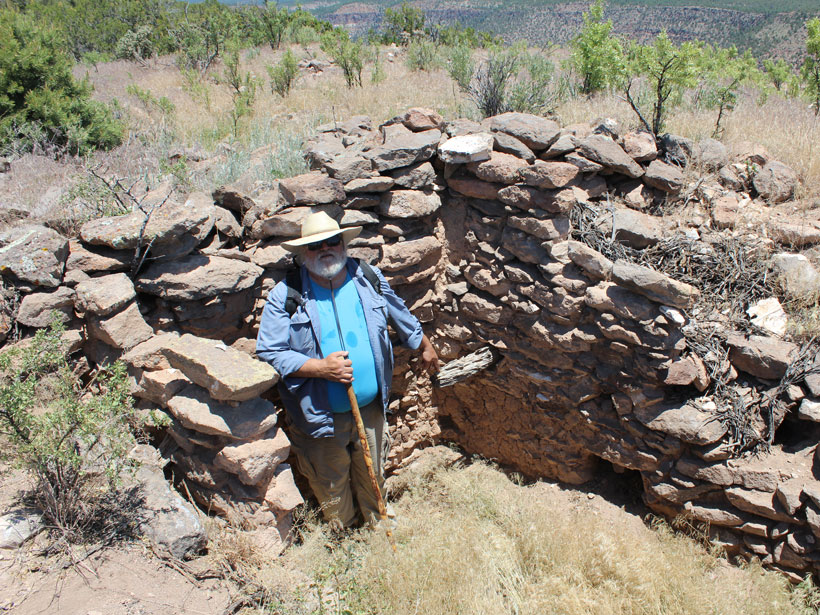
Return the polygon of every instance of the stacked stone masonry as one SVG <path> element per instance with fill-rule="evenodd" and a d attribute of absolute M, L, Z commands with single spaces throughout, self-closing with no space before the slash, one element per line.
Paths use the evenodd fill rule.
<path fill-rule="evenodd" d="M 794 578 L 820 570 L 820 484 L 813 473 L 820 408 L 820 376 L 789 388 L 785 409 L 775 420 L 807 438 L 754 457 L 730 458 L 732 438 L 709 391 L 710 375 L 684 334 L 698 303 L 699 289 L 643 266 L 607 258 L 584 243 L 570 239 L 572 210 L 582 205 L 602 211 L 601 226 L 617 240 L 637 250 L 657 243 L 665 233 L 693 233 L 693 229 L 673 229 L 644 210 L 659 202 L 676 203 L 694 182 L 676 163 L 691 159 L 720 180 L 699 181 L 695 197 L 703 229 L 766 228 L 770 238 L 804 246 L 820 241 L 820 221 L 790 218 L 795 178 L 789 169 L 755 147 L 732 161 L 721 143 L 706 140 L 698 145 L 670 135 L 660 141 L 635 131 L 621 135 L 611 121 L 564 127 L 540 117 L 510 112 L 478 123 L 463 119 L 446 122 L 433 111 L 413 109 L 375 129 L 365 116 L 321 127 L 305 149 L 311 172 L 253 189 L 236 185 L 166 200 L 147 220 L 142 212 L 88 222 L 73 241 L 43 227 L 19 227 L 1 237 L 0 269 L 24 294 L 15 319 L 26 329 L 46 326 L 50 312 L 58 312 L 91 364 L 123 358 L 129 366 L 141 408 L 168 414 L 169 458 L 178 484 L 204 508 L 251 525 L 274 525 L 286 534 L 292 509 L 302 501 L 287 463 L 289 443 L 279 424 L 276 371 L 253 357 L 254 341 L 266 295 L 292 263 L 280 241 L 299 235 L 301 222 L 309 212 L 325 211 L 345 226 L 364 226 L 349 253 L 379 267 L 421 322 L 445 362 L 488 346 L 496 359 L 491 367 L 449 388 L 434 388 L 407 351 L 397 348 L 391 420 L 393 468 L 429 442 L 449 441 L 529 475 L 582 484 L 604 464 L 641 473 L 646 504 L 663 515 L 687 514 L 710 525 L 712 535 L 729 553 L 758 558 Z M 796 357 L 797 346 L 774 335 L 750 337 L 731 331 L 726 340 L 733 377 L 757 397 L 772 389 Z M 797 255 L 779 254 L 784 274 L 793 276 L 798 289 L 818 282 L 817 273 Z M 141 249 L 150 244 L 148 259 L 132 276 Z M 747 175 L 751 163 L 761 170 L 754 178 Z M 147 195 L 162 203 L 167 192 Z M 763 419 L 750 428 L 766 430 Z"/>

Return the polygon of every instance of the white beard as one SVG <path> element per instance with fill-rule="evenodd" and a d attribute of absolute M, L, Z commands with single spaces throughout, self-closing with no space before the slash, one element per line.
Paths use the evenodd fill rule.
<path fill-rule="evenodd" d="M 326 252 L 319 255 L 308 252 L 304 258 L 304 264 L 309 271 L 316 276 L 321 278 L 330 280 L 340 273 L 344 269 L 347 259 L 346 249 L 339 254 L 332 252 Z"/>

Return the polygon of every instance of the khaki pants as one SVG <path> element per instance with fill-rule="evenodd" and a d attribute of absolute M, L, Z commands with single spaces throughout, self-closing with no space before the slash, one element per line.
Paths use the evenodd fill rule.
<path fill-rule="evenodd" d="M 379 519 L 378 504 L 365 462 L 355 422 L 351 412 L 334 414 L 334 433 L 333 437 L 313 438 L 305 434 L 293 425 L 289 428 L 292 448 L 296 455 L 299 470 L 307 479 L 322 508 L 324 519 L 330 522 L 337 519 L 346 527 L 354 525 L 357 520 L 357 509 L 353 501 L 354 494 L 365 523 L 374 523 Z M 379 399 L 360 409 L 373 464 L 380 489 L 384 495 L 383 463 L 389 449 L 389 434 Z"/>

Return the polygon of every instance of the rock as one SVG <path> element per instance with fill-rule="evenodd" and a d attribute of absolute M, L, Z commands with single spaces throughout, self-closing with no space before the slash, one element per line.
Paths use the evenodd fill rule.
<path fill-rule="evenodd" d="M 535 159 L 535 155 L 532 150 L 519 140 L 512 136 L 502 132 L 493 132 L 494 143 L 493 150 L 513 155 L 531 164 Z"/>
<path fill-rule="evenodd" d="M 357 154 L 345 153 L 326 163 L 324 166 L 330 176 L 343 184 L 347 184 L 357 179 L 369 177 L 372 171 L 372 163 L 369 159 Z"/>
<path fill-rule="evenodd" d="M 96 316 L 103 316 L 113 313 L 136 298 L 135 288 L 130 278 L 125 273 L 116 273 L 96 278 L 92 278 L 77 285 L 76 289 L 76 306 L 78 311 Z"/>
<path fill-rule="evenodd" d="M 393 178 L 382 176 L 372 177 L 355 179 L 345 184 L 344 188 L 346 192 L 383 192 L 392 188 L 394 184 Z"/>
<path fill-rule="evenodd" d="M 371 160 L 374 168 L 380 173 L 389 170 L 411 165 L 431 158 L 436 151 L 441 137 L 441 132 L 436 129 L 419 132 L 412 132 L 401 125 L 397 125 L 402 129 L 388 132 L 383 144 L 375 147 L 363 154 Z"/>
<path fill-rule="evenodd" d="M 458 178 L 452 177 L 447 179 L 447 185 L 453 190 L 459 193 L 472 198 L 490 201 L 497 200 L 499 193 L 499 185 L 490 183 L 475 179 L 467 178 Z"/>
<path fill-rule="evenodd" d="M 782 508 L 774 493 L 761 491 L 752 490 L 736 487 L 725 489 L 725 493 L 729 502 L 740 510 L 754 514 L 774 521 L 793 522 L 793 520 Z"/>
<path fill-rule="evenodd" d="M 471 285 L 479 289 L 489 293 L 497 297 L 503 297 L 508 293 L 512 286 L 502 272 L 490 270 L 479 264 L 475 264 L 467 267 L 463 272 L 464 276 Z M 459 289 L 455 289 L 455 294 L 462 295 L 466 293 L 469 287 L 465 284 L 463 293 Z"/>
<path fill-rule="evenodd" d="M 616 208 L 613 212 L 611 222 L 614 228 L 611 229 L 612 234 L 619 242 L 634 248 L 640 249 L 657 244 L 662 239 L 664 230 L 659 218 L 628 209 Z"/>
<path fill-rule="evenodd" d="M 633 160 L 621 147 L 610 138 L 602 135 L 594 134 L 582 140 L 578 146 L 578 153 L 582 156 L 617 172 L 633 178 L 641 177 L 644 172 L 640 165 Z"/>
<path fill-rule="evenodd" d="M 534 165 L 523 168 L 520 173 L 523 183 L 532 186 L 545 189 L 555 189 L 562 188 L 569 185 L 575 180 L 579 173 L 578 167 L 572 164 L 565 162 L 542 161 L 538 160 Z"/>
<path fill-rule="evenodd" d="M 701 392 L 705 390 L 708 386 L 710 379 L 703 361 L 696 355 L 691 355 L 674 361 L 669 367 L 663 383 L 674 386 L 683 386 L 694 385 Z"/>
<path fill-rule="evenodd" d="M 262 245 L 256 248 L 251 256 L 252 262 L 256 265 L 265 269 L 285 269 L 291 266 L 292 262 L 292 254 L 277 243 L 273 244 Z"/>
<path fill-rule="evenodd" d="M 115 348 L 122 350 L 128 350 L 139 344 L 148 340 L 154 335 L 153 329 L 146 323 L 135 301 L 118 312 L 104 317 L 91 315 L 86 318 L 86 323 L 89 336 L 93 337 Z"/>
<path fill-rule="evenodd" d="M 133 252 L 123 251 L 97 247 L 93 250 L 85 246 L 79 240 L 69 240 L 69 253 L 66 263 L 66 272 L 78 270 L 89 273 L 123 271 L 129 269 L 134 256 Z"/>
<path fill-rule="evenodd" d="M 55 231 L 46 227 L 37 225 L 24 225 L 7 230 L 0 234 L 0 274 L 35 286 L 55 288 L 60 285 L 69 249 L 69 241 Z"/>
<path fill-rule="evenodd" d="M 426 161 L 411 166 L 393 170 L 388 173 L 393 180 L 395 185 L 404 188 L 415 190 L 419 190 L 428 188 L 432 186 L 436 178 L 435 170 L 430 162 Z"/>
<path fill-rule="evenodd" d="M 287 459 L 290 451 L 290 442 L 283 430 L 278 429 L 273 437 L 269 437 L 238 445 L 225 447 L 213 458 L 216 466 L 228 472 L 238 475 L 241 481 L 247 485 L 254 485 L 267 484 L 273 476 L 279 465 Z"/>
<path fill-rule="evenodd" d="M 62 286 L 52 293 L 31 293 L 23 296 L 19 306 L 16 318 L 17 322 L 26 326 L 40 328 L 44 328 L 50 325 L 55 314 L 60 322 L 65 323 L 69 322 L 74 316 L 74 306 L 75 290 Z"/>
<path fill-rule="evenodd" d="M 613 268 L 613 262 L 592 248 L 580 242 L 571 240 L 567 242 L 567 253 L 572 262 L 594 278 L 601 279 L 609 279 Z"/>
<path fill-rule="evenodd" d="M 398 271 L 407 267 L 415 266 L 434 254 L 437 258 L 441 253 L 442 247 L 440 241 L 433 236 L 428 236 L 419 239 L 404 241 L 386 245 L 382 249 L 382 258 L 379 264 L 380 269 L 390 272 Z"/>
<path fill-rule="evenodd" d="M 818 423 L 820 423 L 820 402 L 807 399 L 803 399 L 800 404 L 797 413 L 798 418 Z"/>
<path fill-rule="evenodd" d="M 437 211 L 442 205 L 440 196 L 434 192 L 426 192 L 414 190 L 393 190 L 383 195 L 379 209 L 381 215 L 393 218 L 417 218 L 429 215 Z"/>
<path fill-rule="evenodd" d="M 713 172 L 717 171 L 729 163 L 728 151 L 725 145 L 715 139 L 707 138 L 698 143 L 695 150 L 695 157 L 697 161 L 705 170 Z"/>
<path fill-rule="evenodd" d="M 242 352 L 226 346 L 220 341 L 207 339 L 185 334 L 165 347 L 164 352 L 170 364 L 183 372 L 188 378 L 206 389 L 214 399 L 225 401 L 243 401 L 251 399 L 268 390 L 278 381 L 279 376 L 272 366 L 264 362 L 257 360 Z"/>
<path fill-rule="evenodd" d="M 140 242 L 140 234 L 142 233 L 141 246 L 150 246 L 150 256 L 172 258 L 188 254 L 207 237 L 214 225 L 214 216 L 213 203 L 209 198 L 207 202 L 189 201 L 184 205 L 169 201 L 152 209 L 146 223 L 146 214 L 141 211 L 135 211 L 125 215 L 95 219 L 84 224 L 80 230 L 80 237 L 83 242 L 97 246 L 103 246 L 119 250 L 134 250 Z"/>
<path fill-rule="evenodd" d="M 232 212 L 222 207 L 214 206 L 214 224 L 219 234 L 234 242 L 238 242 L 242 237 L 242 227 L 237 220 Z"/>
<path fill-rule="evenodd" d="M 500 132 L 508 134 L 514 137 L 536 152 L 547 149 L 558 138 L 560 131 L 558 124 L 551 120 L 530 114 L 514 112 L 507 112 L 490 118 L 486 120 L 492 132 Z"/>
<path fill-rule="evenodd" d="M 655 138 L 652 134 L 645 132 L 627 132 L 623 138 L 623 148 L 625 152 L 637 162 L 648 162 L 656 159 L 658 154 Z"/>
<path fill-rule="evenodd" d="M 617 316 L 638 321 L 647 321 L 655 318 L 658 313 L 657 307 L 649 302 L 646 298 L 623 288 L 613 283 L 604 281 L 595 286 L 587 288 L 584 297 L 586 305 L 599 311 L 609 312 Z"/>
<path fill-rule="evenodd" d="M 444 131 L 448 136 L 453 137 L 477 133 L 482 132 L 483 129 L 479 123 L 474 121 L 462 118 L 461 118 L 450 121 L 446 121 L 445 124 Z"/>
<path fill-rule="evenodd" d="M 442 116 L 432 109 L 422 108 L 411 108 L 400 118 L 405 127 L 415 132 L 418 132 L 433 129 L 439 129 L 443 127 L 444 123 Z"/>
<path fill-rule="evenodd" d="M 42 516 L 35 509 L 18 508 L 10 511 L 0 517 L 0 549 L 17 549 L 28 540 L 37 534 L 43 527 L 43 523 Z"/>
<path fill-rule="evenodd" d="M 547 254 L 542 244 L 543 242 L 527 233 L 516 230 L 510 227 L 506 227 L 503 232 L 501 242 L 503 247 L 525 263 L 541 264 L 547 261 Z"/>
<path fill-rule="evenodd" d="M 322 173 L 313 172 L 280 180 L 280 191 L 288 205 L 293 206 L 304 205 L 327 204 L 344 200 L 345 192 L 341 181 L 333 179 Z"/>
<path fill-rule="evenodd" d="M 694 149 L 694 143 L 691 139 L 666 133 L 659 137 L 658 144 L 660 149 L 666 162 L 677 165 L 682 167 L 687 165 L 690 158 L 692 157 Z"/>
<path fill-rule="evenodd" d="M 190 384 L 190 380 L 184 376 L 181 371 L 174 368 L 154 371 L 145 371 L 142 376 L 139 382 L 139 389 L 133 394 L 137 397 L 151 401 L 163 407 L 167 406 L 168 401 L 183 389 Z"/>
<path fill-rule="evenodd" d="M 569 134 L 561 134 L 557 140 L 546 150 L 542 152 L 539 157 L 543 160 L 548 160 L 569 154 L 576 150 L 578 143 L 578 139 L 575 135 Z"/>
<path fill-rule="evenodd" d="M 605 168 L 603 165 L 588 159 L 575 152 L 565 155 L 565 161 L 578 167 L 580 173 L 589 174 L 596 173 L 601 171 Z"/>
<path fill-rule="evenodd" d="M 788 320 L 787 316 L 776 296 L 758 301 L 747 309 L 747 313 L 750 317 L 752 323 L 768 332 L 780 337 L 784 336 L 786 332 Z"/>
<path fill-rule="evenodd" d="M 760 378 L 768 380 L 779 380 L 785 373 L 792 359 L 796 354 L 798 348 L 795 344 L 774 338 L 753 335 L 748 338 L 737 334 L 732 334 L 727 337 L 727 343 L 730 347 L 730 360 L 735 367 Z"/>
<path fill-rule="evenodd" d="M 496 300 L 492 300 L 474 293 L 467 293 L 460 298 L 459 302 L 460 308 L 465 315 L 469 318 L 476 318 L 483 321 L 498 325 L 505 325 L 509 323 L 512 317 L 512 311 Z"/>
<path fill-rule="evenodd" d="M 513 155 L 495 151 L 493 151 L 489 160 L 478 162 L 472 162 L 467 164 L 468 170 L 481 180 L 488 182 L 495 182 L 505 184 L 513 184 L 519 181 L 521 171 L 529 168 L 528 164 L 523 160 Z"/>
<path fill-rule="evenodd" d="M 770 153 L 760 144 L 745 141 L 737 144 L 736 149 L 737 152 L 733 159 L 742 165 L 753 165 L 761 167 L 768 163 L 771 157 Z"/>
<path fill-rule="evenodd" d="M 558 239 L 562 240 L 568 238 L 570 231 L 570 223 L 569 218 L 564 217 L 541 219 L 533 217 L 528 217 L 510 216 L 507 221 L 509 226 L 516 229 L 521 230 L 542 240 L 546 241 L 550 241 Z"/>
<path fill-rule="evenodd" d="M 664 192 L 671 193 L 676 193 L 680 191 L 683 185 L 684 180 L 683 175 L 678 167 L 663 162 L 659 160 L 653 160 L 647 168 L 643 177 L 643 181 L 647 184 Z"/>
<path fill-rule="evenodd" d="M 524 185 L 514 185 L 505 187 L 497 191 L 496 196 L 498 200 L 505 204 L 529 211 L 536 209 L 541 209 L 551 213 L 567 215 L 577 201 L 575 197 L 574 189 L 566 189 L 558 191 L 545 191 Z"/>
<path fill-rule="evenodd" d="M 269 485 L 264 497 L 264 502 L 274 514 L 277 519 L 281 519 L 284 515 L 290 512 L 300 505 L 304 503 L 302 496 L 295 484 L 292 471 L 288 464 L 281 464 L 278 468 L 274 479 Z"/>
<path fill-rule="evenodd" d="M 721 184 L 728 189 L 739 192 L 747 190 L 747 184 L 745 174 L 739 172 L 735 165 L 726 165 L 719 169 L 718 174 L 718 179 Z"/>
<path fill-rule="evenodd" d="M 279 210 L 267 217 L 254 222 L 251 229 L 250 236 L 254 239 L 263 239 L 271 237 L 299 237 L 301 233 L 301 225 L 305 218 L 312 213 L 325 212 L 332 218 L 337 220 L 341 218 L 343 210 L 336 204 L 307 207 L 295 207 Z"/>
<path fill-rule="evenodd" d="M 663 274 L 643 266 L 619 260 L 615 262 L 612 268 L 612 278 L 618 282 L 656 302 L 674 307 L 685 308 L 693 305 L 699 296 L 699 291 L 695 287 L 673 279 Z"/>
<path fill-rule="evenodd" d="M 684 403 L 683 405 L 668 405 L 645 407 L 635 407 L 634 412 L 637 419 L 647 427 L 655 431 L 662 432 L 689 444 L 700 445 L 707 445 L 719 441 L 725 434 L 727 430 L 726 426 L 721 423 L 717 416 L 702 411 L 692 405 Z"/>
<path fill-rule="evenodd" d="M 761 169 L 755 175 L 753 181 L 754 187 L 763 199 L 771 203 L 780 203 L 788 200 L 793 197 L 795 189 L 797 185 L 797 175 L 789 166 L 777 161 L 770 161 Z"/>
<path fill-rule="evenodd" d="M 707 506 L 695 505 L 690 501 L 684 502 L 684 510 L 691 515 L 694 519 L 718 526 L 735 527 L 742 525 L 744 522 L 744 518 L 734 512 L 718 506 Z"/>
<path fill-rule="evenodd" d="M 168 401 L 168 411 L 187 428 L 201 434 L 219 436 L 242 440 L 257 438 L 274 427 L 277 421 L 276 410 L 272 403 L 258 397 L 253 398 L 236 405 L 221 402 L 211 399 L 206 390 L 196 385 L 189 385 Z"/>
<path fill-rule="evenodd" d="M 716 228 L 721 229 L 733 229 L 737 221 L 740 208 L 740 202 L 736 193 L 718 197 L 713 203 L 712 210 L 712 219 Z"/>
<path fill-rule="evenodd" d="M 256 206 L 256 202 L 242 190 L 239 186 L 233 185 L 223 186 L 218 187 L 213 191 L 211 196 L 201 192 L 192 193 L 188 198 L 189 202 L 196 201 L 204 204 L 209 202 L 212 205 L 216 204 L 222 208 L 238 213 L 240 217 Z"/>
<path fill-rule="evenodd" d="M 345 151 L 345 147 L 340 137 L 335 134 L 324 133 L 319 135 L 315 138 L 308 141 L 305 148 L 305 156 L 311 167 L 312 168 L 317 168 L 332 161 L 336 156 L 343 155 Z"/>
<path fill-rule="evenodd" d="M 217 256 L 209 256 L 194 254 L 176 260 L 156 263 L 139 275 L 135 287 L 141 292 L 159 296 L 172 301 L 190 301 L 238 292 L 251 287 L 263 272 L 261 268 L 253 264 Z"/>
<path fill-rule="evenodd" d="M 179 336 L 173 333 L 162 333 L 152 337 L 148 340 L 137 345 L 132 348 L 122 356 L 123 361 L 129 366 L 137 369 L 146 370 L 158 370 L 169 369 L 171 366 L 164 353 L 164 348 L 176 340 Z"/>
<path fill-rule="evenodd" d="M 136 516 L 139 521 L 139 530 L 154 544 L 178 559 L 182 559 L 193 556 L 204 549 L 207 543 L 207 534 L 194 507 L 183 499 L 179 494 L 172 490 L 166 481 L 161 469 L 144 465 L 137 471 L 135 479 L 142 495 L 141 509 Z"/>
<path fill-rule="evenodd" d="M 461 164 L 486 160 L 490 159 L 494 141 L 493 135 L 486 133 L 477 133 L 452 137 L 438 147 L 438 158 L 443 162 L 450 164 Z"/>

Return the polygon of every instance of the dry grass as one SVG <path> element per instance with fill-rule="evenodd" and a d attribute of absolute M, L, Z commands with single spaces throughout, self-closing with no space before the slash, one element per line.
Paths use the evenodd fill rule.
<path fill-rule="evenodd" d="M 382 613 L 396 615 L 421 613 L 486 615 L 559 613 L 566 614 L 616 614 L 639 613 L 690 614 L 786 614 L 811 612 L 800 593 L 792 591 L 785 580 L 754 565 L 742 569 L 730 566 L 689 539 L 675 535 L 663 525 L 656 532 L 630 520 L 616 508 L 596 509 L 577 497 L 574 506 L 565 492 L 541 486 L 520 487 L 509 481 L 502 473 L 480 462 L 465 468 L 445 469 L 440 467 L 411 478 L 409 490 L 395 503 L 400 522 L 395 532 L 399 551 L 393 554 L 382 531 L 364 532 L 339 541 L 330 541 L 320 526 L 307 533 L 303 543 L 286 553 L 284 565 L 302 569 L 313 581 L 300 590 L 315 601 L 321 596 L 325 613 Z"/>

